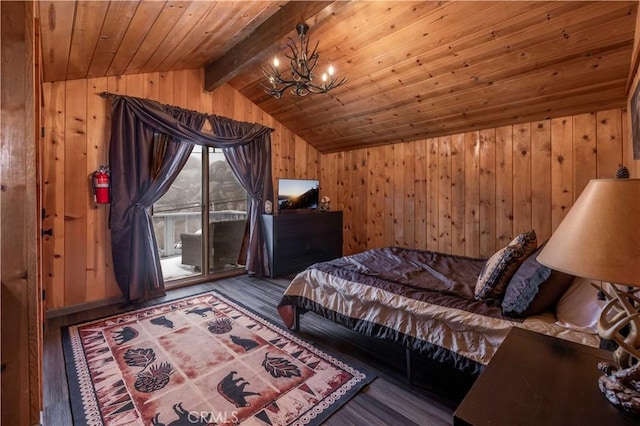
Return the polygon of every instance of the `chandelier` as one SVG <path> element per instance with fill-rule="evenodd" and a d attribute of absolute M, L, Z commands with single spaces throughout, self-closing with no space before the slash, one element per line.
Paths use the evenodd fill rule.
<path fill-rule="evenodd" d="M 311 94 L 325 93 L 332 89 L 340 86 L 348 80 L 344 77 L 338 80 L 334 74 L 334 68 L 330 65 L 326 73 L 321 74 L 321 82 L 315 83 L 313 71 L 316 67 L 319 56 L 317 52 L 318 41 L 310 54 L 309 51 L 309 39 L 307 35 L 309 28 L 306 23 L 298 23 L 296 29 L 301 42 L 299 48 L 293 39 L 289 38 L 287 45 L 292 54 L 284 54 L 290 60 L 290 70 L 285 71 L 285 75 L 281 74 L 277 57 L 269 65 L 269 69 L 261 68 L 269 84 L 260 83 L 266 93 L 280 100 L 284 91 L 290 88 L 293 95 L 302 97 Z"/>

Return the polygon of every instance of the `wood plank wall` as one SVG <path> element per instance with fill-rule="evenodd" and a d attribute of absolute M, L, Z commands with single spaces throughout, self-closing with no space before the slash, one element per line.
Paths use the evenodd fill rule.
<path fill-rule="evenodd" d="M 108 119 L 107 102 L 97 95 L 105 91 L 143 97 L 204 112 L 213 113 L 244 121 L 254 121 L 273 127 L 273 177 L 320 178 L 322 195 L 330 196 L 332 209 L 344 210 L 344 253 L 348 254 L 369 248 L 391 245 L 421 248 L 471 256 L 488 256 L 504 245 L 518 232 L 534 228 L 541 239 L 546 239 L 562 219 L 577 196 L 592 177 L 614 177 L 619 165 L 627 162 L 631 156 L 626 110 L 617 109 L 372 148 L 322 155 L 226 84 L 212 93 L 202 92 L 202 71 L 196 70 L 48 83 L 44 85 L 46 133 L 44 152 L 44 182 L 45 228 L 54 228 L 54 235 L 43 242 L 47 310 L 111 298 L 119 295 L 112 271 L 106 206 L 95 207 L 89 199 L 88 174 L 107 161 Z"/>
<path fill-rule="evenodd" d="M 105 91 L 152 99 L 168 104 L 233 118 L 240 121 L 257 122 L 275 129 L 272 135 L 274 177 L 317 178 L 319 173 L 319 153 L 229 86 L 224 86 L 211 93 L 203 92 L 203 80 L 202 69 L 176 72 L 156 73 L 46 83 L 43 88 L 45 103 L 43 116 L 45 123 L 45 141 L 43 149 L 43 203 L 45 210 L 43 229 L 53 229 L 53 236 L 43 240 L 43 258 L 44 284 L 47 296 L 45 301 L 47 310 L 85 304 L 89 302 L 119 297 L 120 293 L 113 275 L 110 248 L 110 237 L 107 224 L 108 205 L 95 206 L 91 200 L 88 176 L 101 165 L 108 163 L 109 115 L 109 104 L 98 94 Z"/>
<path fill-rule="evenodd" d="M 626 110 L 616 109 L 592 113 L 490 129 L 381 147 L 322 155 L 320 179 L 335 208 L 343 210 L 345 219 L 344 252 L 348 254 L 371 248 L 392 245 L 433 250 L 476 257 L 487 257 L 508 243 L 516 233 L 534 228 L 541 242 L 549 237 L 591 178 L 614 178 L 619 165 L 629 165 L 632 155 Z"/>

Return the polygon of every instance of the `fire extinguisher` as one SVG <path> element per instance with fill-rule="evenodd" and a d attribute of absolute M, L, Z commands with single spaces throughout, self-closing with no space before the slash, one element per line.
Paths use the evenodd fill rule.
<path fill-rule="evenodd" d="M 90 177 L 93 194 L 94 202 L 100 204 L 106 204 L 110 202 L 110 173 L 108 169 L 101 165 L 99 169 L 92 173 Z"/>

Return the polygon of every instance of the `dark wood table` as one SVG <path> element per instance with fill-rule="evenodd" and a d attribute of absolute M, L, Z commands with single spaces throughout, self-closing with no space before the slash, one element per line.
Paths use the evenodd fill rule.
<path fill-rule="evenodd" d="M 484 425 L 501 426 L 526 425 L 537 426 L 560 425 L 564 426 L 577 425 L 640 425 L 640 416 L 622 411 L 611 405 L 599 390 L 597 380 L 602 374 L 597 368 L 598 362 L 604 360 L 611 361 L 611 352 L 586 346 L 517 328 L 513 328 L 483 372 L 476 381 L 454 413 L 454 425 Z"/>

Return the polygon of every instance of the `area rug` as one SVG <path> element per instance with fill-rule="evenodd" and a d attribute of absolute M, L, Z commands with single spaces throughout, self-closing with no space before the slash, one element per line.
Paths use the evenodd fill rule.
<path fill-rule="evenodd" d="M 375 377 L 362 368 L 350 365 L 262 318 L 241 304 L 214 291 L 102 319 L 63 328 L 63 343 L 73 417 L 76 425 L 194 425 L 217 424 L 269 425 L 317 425 L 325 420 Z"/>

